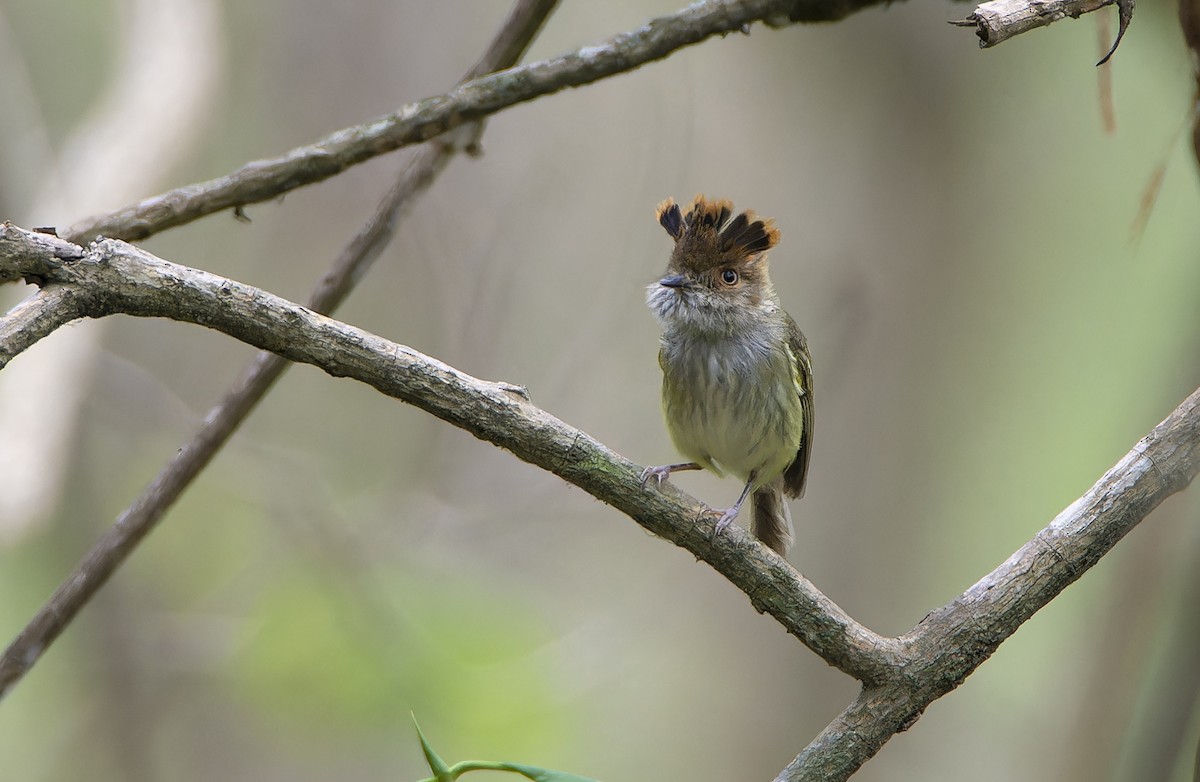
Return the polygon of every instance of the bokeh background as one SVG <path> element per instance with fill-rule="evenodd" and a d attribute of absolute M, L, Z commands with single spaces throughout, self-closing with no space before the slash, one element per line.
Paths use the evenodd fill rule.
<path fill-rule="evenodd" d="M 488 123 L 482 159 L 453 162 L 337 317 L 418 349 L 479 377 L 524 384 L 539 405 L 645 465 L 675 459 L 658 408 L 657 328 L 642 301 L 671 247 L 651 212 L 660 199 L 705 193 L 776 218 L 784 237 L 771 259 L 777 290 L 809 339 L 815 361 L 817 425 L 808 496 L 793 506 L 799 540 L 791 562 L 855 617 L 881 633 L 900 634 L 1001 562 L 1096 479 L 1200 383 L 1200 186 L 1185 139 L 1194 83 L 1172 3 L 1142 4 L 1110 70 L 1118 130 L 1105 132 L 1096 61 L 1110 39 L 1093 13 L 980 52 L 972 32 L 945 24 L 970 12 L 966 4 L 911 2 L 863 12 L 843 22 L 716 38 L 634 72 L 510 109 Z M 769 780 L 854 696 L 854 683 L 803 648 L 712 570 L 559 479 L 364 386 L 295 367 L 143 547 L 0 708 L 0 758 L 22 780 L 414 780 L 426 777 L 409 713 L 447 759 L 509 759 L 615 780 Z M 0 0 L 0 218 L 58 227 L 174 186 L 217 176 L 450 87 L 481 52 L 509 6 L 500 0 L 416 2 Z M 1200 729 L 1200 494 L 1176 496 L 859 772 L 857 780 L 1189 780 Z M 0 529 L 0 633 L 9 639 L 201 421 L 253 350 L 195 326 L 121 318 L 76 324 L 10 364 L 0 382 L 33 379 L 5 404 L 2 471 L 10 476 Z M 403 151 L 249 210 L 248 226 L 222 213 L 146 241 L 149 251 L 301 300 L 403 166 Z M 563 3 L 525 60 L 545 58 L 638 26 L 677 2 Z M 736 497 L 737 483 L 692 473 L 678 484 L 716 507 Z M 1147 184 L 1163 170 L 1162 188 L 1144 231 L 1135 229 Z"/>

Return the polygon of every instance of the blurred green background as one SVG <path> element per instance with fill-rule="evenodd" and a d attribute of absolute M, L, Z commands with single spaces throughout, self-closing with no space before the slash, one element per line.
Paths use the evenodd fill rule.
<path fill-rule="evenodd" d="M 795 504 L 795 566 L 859 620 L 881 633 L 900 634 L 997 565 L 1089 486 L 1200 383 L 1200 187 L 1183 135 L 1195 89 L 1172 3 L 1143 4 L 1111 66 L 1118 132 L 1104 132 L 1095 63 L 1106 44 L 1095 13 L 980 51 L 972 32 L 945 24 L 970 12 L 966 4 L 910 2 L 858 14 L 844 22 L 712 39 L 638 71 L 508 110 L 488 123 L 481 160 L 456 159 L 337 317 L 437 357 L 475 376 L 527 385 L 536 403 L 644 465 L 675 458 L 658 411 L 657 332 L 642 291 L 663 269 L 671 243 L 652 218 L 658 200 L 704 192 L 775 218 L 784 235 L 771 264 L 778 291 L 809 339 L 815 361 L 817 425 L 808 497 Z M 558 478 L 358 384 L 295 367 L 132 560 L 0 707 L 0 758 L 22 780 L 415 780 L 426 776 L 409 712 L 446 759 L 509 759 L 616 780 L 769 780 L 852 698 L 856 685 L 799 645 L 714 572 Z M 509 7 L 498 0 L 384 3 L 1 0 L 0 219 L 55 226 L 267 157 L 448 88 L 478 56 Z M 1026 625 L 963 685 L 887 745 L 856 780 L 1189 780 L 1200 724 L 1200 494 L 1173 497 L 1096 568 Z M 55 490 L 39 512 L 7 511 L 0 539 L 0 633 L 8 640 L 199 423 L 253 351 L 195 326 L 120 317 L 65 330 L 93 346 L 66 382 L 47 383 L 26 413 L 69 424 L 44 473 Z M 223 213 L 146 241 L 149 251 L 301 300 L 403 165 L 403 151 L 248 211 L 248 226 Z M 677 3 L 563 3 L 525 60 L 542 59 L 636 27 Z M 718 508 L 736 497 L 737 483 L 690 473 L 679 485 Z M 1163 187 L 1144 233 L 1133 231 L 1146 185 L 1165 163 Z M 0 379 L 25 373 L 53 339 L 14 361 Z M 110 137 L 91 127 L 109 106 Z"/>

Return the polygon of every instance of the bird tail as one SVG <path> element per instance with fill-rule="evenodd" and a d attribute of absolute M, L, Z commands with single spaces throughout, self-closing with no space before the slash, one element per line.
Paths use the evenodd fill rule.
<path fill-rule="evenodd" d="M 789 508 L 784 499 L 781 482 L 777 480 L 756 490 L 752 496 L 752 514 L 751 531 L 760 540 L 782 556 L 786 556 L 793 542 L 794 537 Z"/>

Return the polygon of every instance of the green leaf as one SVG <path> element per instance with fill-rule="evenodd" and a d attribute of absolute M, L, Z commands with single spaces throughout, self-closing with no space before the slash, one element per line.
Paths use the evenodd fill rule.
<path fill-rule="evenodd" d="M 445 762 L 431 747 L 424 736 L 414 715 L 412 715 L 415 729 L 418 735 L 423 752 L 428 763 L 438 782 L 452 782 L 457 778 L 457 774 L 453 773 L 450 768 Z"/>

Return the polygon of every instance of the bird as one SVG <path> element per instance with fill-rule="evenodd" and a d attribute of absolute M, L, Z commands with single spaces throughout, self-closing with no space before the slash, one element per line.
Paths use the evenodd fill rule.
<path fill-rule="evenodd" d="M 768 252 L 779 243 L 780 233 L 772 221 L 747 210 L 736 215 L 730 200 L 711 200 L 700 194 L 685 214 L 672 197 L 658 204 L 655 217 L 675 243 L 664 276 L 647 286 L 646 303 L 661 327 L 659 362 L 663 374 L 662 405 L 668 431 L 677 450 L 689 461 L 648 468 L 640 475 L 643 487 L 652 478 L 657 487 L 675 471 L 707 469 L 719 476 L 730 474 L 745 482 L 742 493 L 733 506 L 720 512 L 716 535 L 735 521 L 748 497 L 752 505 L 751 532 L 764 544 L 785 557 L 795 538 L 785 497 L 798 498 L 805 494 L 813 437 L 813 369 L 807 341 L 791 316 L 782 307 L 768 274 Z"/>

